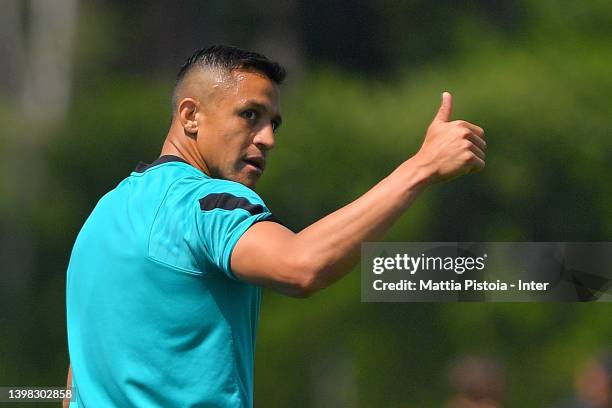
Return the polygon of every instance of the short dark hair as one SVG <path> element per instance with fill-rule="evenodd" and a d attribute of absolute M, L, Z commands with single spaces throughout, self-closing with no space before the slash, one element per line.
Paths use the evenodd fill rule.
<path fill-rule="evenodd" d="M 194 52 L 183 64 L 178 73 L 172 99 L 173 109 L 177 109 L 177 91 L 178 87 L 184 78 L 194 67 L 207 68 L 219 68 L 230 72 L 236 69 L 252 69 L 264 74 L 275 83 L 280 85 L 286 77 L 286 69 L 278 63 L 270 60 L 264 55 L 254 52 L 231 46 L 219 45 L 214 45 L 209 47 L 200 49 Z"/>

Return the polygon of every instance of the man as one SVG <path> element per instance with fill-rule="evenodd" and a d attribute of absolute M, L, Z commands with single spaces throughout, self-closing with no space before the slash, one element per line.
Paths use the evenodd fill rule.
<path fill-rule="evenodd" d="M 290 296 L 305 297 L 325 287 L 348 273 L 357 261 L 361 243 L 381 236 L 427 185 L 484 168 L 485 146 L 482 129 L 465 121 L 450 122 L 451 94 L 444 93 L 440 109 L 428 130 L 421 150 L 360 198 L 296 234 L 275 221 L 260 197 L 252 190 L 263 173 L 281 121 L 278 87 L 286 75 L 283 68 L 261 55 L 230 47 L 217 46 L 197 51 L 180 70 L 173 96 L 173 119 L 159 159 L 148 165 L 141 165 L 99 202 L 76 239 L 68 270 L 67 287 L 68 340 L 77 405 L 101 407 L 252 406 L 254 342 L 262 287 L 268 287 Z"/>

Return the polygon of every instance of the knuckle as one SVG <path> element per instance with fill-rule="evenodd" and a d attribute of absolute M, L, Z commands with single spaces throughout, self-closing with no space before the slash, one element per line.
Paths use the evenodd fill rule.
<path fill-rule="evenodd" d="M 454 133 L 458 136 L 457 137 L 464 139 L 468 137 L 471 133 L 471 131 L 469 129 L 461 127 L 458 127 L 454 129 Z"/>

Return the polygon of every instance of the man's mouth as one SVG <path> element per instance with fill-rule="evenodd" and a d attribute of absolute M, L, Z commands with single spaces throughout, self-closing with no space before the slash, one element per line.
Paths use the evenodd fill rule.
<path fill-rule="evenodd" d="M 264 158 L 260 157 L 248 157 L 243 160 L 243 161 L 254 168 L 261 173 L 263 173 L 266 163 Z"/>

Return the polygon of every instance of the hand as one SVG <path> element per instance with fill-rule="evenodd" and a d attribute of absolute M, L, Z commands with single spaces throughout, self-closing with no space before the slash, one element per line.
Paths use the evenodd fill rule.
<path fill-rule="evenodd" d="M 484 130 L 478 126 L 462 120 L 450 121 L 452 109 L 452 95 L 445 91 L 442 95 L 442 101 L 438 112 L 428 128 L 424 141 L 419 151 L 413 158 L 418 165 L 425 169 L 429 175 L 429 181 L 434 182 L 445 181 L 466 174 L 482 170 L 485 165 L 486 142 L 484 140 Z"/>

